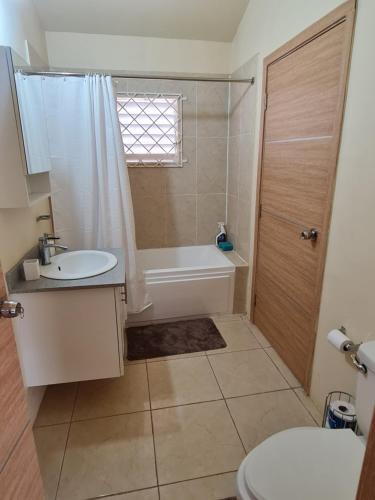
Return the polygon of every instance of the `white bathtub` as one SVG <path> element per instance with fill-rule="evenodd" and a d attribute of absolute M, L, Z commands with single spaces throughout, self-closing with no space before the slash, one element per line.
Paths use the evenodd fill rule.
<path fill-rule="evenodd" d="M 205 315 L 217 313 L 230 313 L 233 309 L 235 266 L 223 253 L 213 245 L 197 246 L 139 250 L 139 261 L 143 268 L 144 272 L 147 290 L 152 301 L 152 306 L 140 314 L 136 315 L 130 315 L 129 322 L 160 320 L 171 318 Z"/>

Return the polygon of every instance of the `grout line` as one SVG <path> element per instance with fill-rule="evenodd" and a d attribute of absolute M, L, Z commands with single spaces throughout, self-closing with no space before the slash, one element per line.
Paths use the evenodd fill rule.
<path fill-rule="evenodd" d="M 130 490 L 125 490 L 113 493 L 105 494 L 93 497 L 88 497 L 82 500 L 98 500 L 103 499 L 112 498 L 115 496 L 129 494 L 146 491 L 147 490 L 158 489 L 157 485 L 153 486 L 148 486 L 140 489 Z"/>
<path fill-rule="evenodd" d="M 222 390 L 211 363 L 209 358 L 207 355 L 207 359 L 210 366 L 213 374 L 218 385 L 220 391 L 223 397 L 224 402 L 228 412 L 233 424 L 236 431 L 239 439 L 244 451 L 246 457 L 247 453 L 247 452 L 239 432 L 229 408 L 229 407 L 225 398 Z"/>
<path fill-rule="evenodd" d="M 181 407 L 191 406 L 196 405 L 208 403 L 213 403 L 218 401 L 222 401 L 225 397 L 219 397 L 221 398 L 205 400 L 191 402 L 185 403 L 181 403 L 173 405 L 171 405 L 163 407 L 152 408 L 151 412 L 152 411 L 155 411 L 171 409 Z"/>
<path fill-rule="evenodd" d="M 156 477 L 157 486 L 159 486 L 159 479 L 157 463 L 156 452 L 155 438 L 154 429 L 153 417 L 152 410 L 150 410 L 151 425 L 152 435 L 153 445 L 154 457 L 154 461 Z M 149 401 L 150 409 L 151 407 L 151 396 L 150 389 L 149 376 L 147 362 L 146 364 L 146 368 L 147 382 Z M 160 492 L 158 487 L 157 492 L 158 490 L 158 496 L 159 500 L 160 500 Z"/>
<path fill-rule="evenodd" d="M 77 384 L 75 396 L 74 401 L 72 407 L 71 417 L 70 420 L 67 434 L 64 449 L 63 455 L 59 472 L 55 495 L 55 500 L 57 499 L 61 478 L 63 467 L 65 459 L 68 442 L 69 440 L 71 427 L 72 423 L 72 419 L 78 397 L 79 388 L 80 386 L 80 382 L 77 383 Z"/>
<path fill-rule="evenodd" d="M 222 475 L 227 474 L 237 473 L 237 469 L 233 469 L 235 470 L 231 470 L 222 472 L 218 472 L 211 474 L 207 474 L 209 475 L 195 477 L 193 478 L 185 479 L 173 482 L 164 483 L 160 485 L 162 487 L 177 484 L 188 482 L 191 482 L 197 480 L 213 477 Z"/>
<path fill-rule="evenodd" d="M 228 396 L 224 398 L 227 400 L 237 399 L 241 398 L 254 396 L 279 392 L 293 391 L 293 389 L 289 388 L 279 389 L 275 389 L 267 391 L 258 392 L 254 393 L 246 394 L 235 396 Z"/>

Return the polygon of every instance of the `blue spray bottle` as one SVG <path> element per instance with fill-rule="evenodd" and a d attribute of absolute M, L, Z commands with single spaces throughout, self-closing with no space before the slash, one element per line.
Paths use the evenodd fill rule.
<path fill-rule="evenodd" d="M 219 246 L 219 243 L 222 243 L 226 241 L 227 237 L 226 233 L 225 226 L 224 222 L 218 222 L 219 232 L 216 237 L 216 245 Z"/>

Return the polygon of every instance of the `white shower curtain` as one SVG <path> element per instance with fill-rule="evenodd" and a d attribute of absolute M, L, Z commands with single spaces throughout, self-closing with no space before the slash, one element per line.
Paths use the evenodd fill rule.
<path fill-rule="evenodd" d="M 45 161 L 49 160 L 51 165 L 52 201 L 56 234 L 71 248 L 92 249 L 122 247 L 125 252 L 125 262 L 128 297 L 128 311 L 132 313 L 140 312 L 149 305 L 142 271 L 137 264 L 137 254 L 133 211 L 129 179 L 126 164 L 111 77 L 100 75 L 88 75 L 84 77 L 55 77 L 17 74 L 17 90 L 27 97 L 27 101 L 32 100 L 35 94 L 34 106 L 28 106 L 27 110 L 21 108 L 21 113 L 27 113 L 27 121 L 36 129 L 43 120 L 42 132 L 47 129 L 48 141 L 39 141 L 37 158 L 41 157 L 41 150 L 44 146 Z M 33 140 L 32 134 L 25 129 L 26 143 Z M 39 108 L 37 102 L 43 102 L 44 111 Z M 42 95 L 43 99 L 36 100 L 38 93 Z"/>

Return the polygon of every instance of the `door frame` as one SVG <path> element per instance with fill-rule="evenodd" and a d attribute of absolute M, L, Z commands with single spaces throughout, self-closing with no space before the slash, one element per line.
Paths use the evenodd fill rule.
<path fill-rule="evenodd" d="M 267 105 L 267 81 L 268 67 L 277 61 L 284 58 L 338 25 L 346 21 L 346 26 L 344 46 L 345 56 L 342 69 L 340 87 L 340 104 L 337 109 L 333 137 L 334 168 L 329 181 L 329 190 L 328 194 L 329 206 L 322 225 L 325 230 L 321 236 L 322 254 L 318 267 L 317 293 L 314 307 L 313 326 L 313 333 L 309 348 L 309 360 L 303 383 L 304 388 L 309 394 L 311 379 L 311 375 L 319 315 L 324 272 L 326 259 L 328 238 L 331 219 L 337 167 L 341 138 L 342 126 L 347 93 L 348 79 L 352 48 L 356 10 L 356 0 L 348 0 L 313 24 L 263 59 L 262 94 L 258 162 L 257 171 L 254 238 L 253 269 L 251 290 L 250 319 L 254 323 L 255 289 L 257 270 L 259 222 L 261 209 L 260 204 L 260 197 L 262 181 L 262 169 L 264 150 L 265 116 Z"/>

